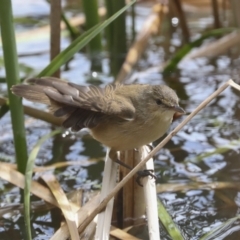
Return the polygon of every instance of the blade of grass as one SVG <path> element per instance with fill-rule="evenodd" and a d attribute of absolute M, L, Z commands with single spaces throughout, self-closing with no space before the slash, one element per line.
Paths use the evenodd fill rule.
<path fill-rule="evenodd" d="M 66 62 L 71 59 L 74 54 L 84 47 L 97 35 L 112 22 L 125 11 L 132 5 L 134 4 L 136 0 L 133 0 L 123 8 L 111 17 L 103 22 L 102 24 L 99 24 L 90 29 L 75 40 L 64 50 L 52 60 L 50 64 L 37 75 L 40 76 L 38 77 L 51 75 Z"/>
<path fill-rule="evenodd" d="M 218 226 L 208 233 L 204 235 L 204 236 L 199 239 L 201 240 L 205 240 L 216 239 L 220 239 L 218 238 L 224 239 L 223 236 L 223 234 L 227 232 L 228 229 L 229 231 L 230 226 L 234 224 L 234 222 L 235 222 L 240 219 L 240 215 L 237 215 L 237 216 L 228 220 L 224 223 L 219 226 Z"/>
<path fill-rule="evenodd" d="M 180 240 L 184 240 L 183 236 L 182 236 L 180 231 L 177 227 L 173 221 L 171 217 L 168 213 L 161 201 L 158 198 L 158 215 L 162 223 L 171 237 L 172 237 L 172 239 Z"/>
<path fill-rule="evenodd" d="M 50 138 L 57 134 L 61 133 L 61 130 L 55 130 L 39 139 L 38 141 L 30 153 L 27 163 L 25 174 L 25 178 L 24 197 L 24 214 L 27 239 L 30 240 L 32 239 L 31 232 L 30 212 L 30 193 L 32 176 L 33 170 L 34 162 L 36 158 L 40 148 L 45 141 Z"/>
<path fill-rule="evenodd" d="M 67 18 L 64 13 L 65 12 L 62 12 L 61 17 L 66 26 L 67 29 L 70 35 L 72 40 L 76 39 L 80 34 L 80 32 L 76 27 L 72 26 Z"/>

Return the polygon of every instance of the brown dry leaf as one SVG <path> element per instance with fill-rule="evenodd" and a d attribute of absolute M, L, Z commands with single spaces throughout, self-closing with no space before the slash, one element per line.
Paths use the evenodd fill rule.
<path fill-rule="evenodd" d="M 100 196 L 98 193 L 96 196 L 95 196 L 90 200 L 79 210 L 77 214 L 78 214 L 78 224 L 80 225 L 84 222 L 88 215 L 92 213 L 93 209 L 99 204 Z M 63 223 L 62 225 L 55 233 L 51 238 L 50 240 L 64 240 L 68 239 L 69 235 L 69 231 L 67 226 L 66 223 Z"/>
<path fill-rule="evenodd" d="M 24 189 L 25 181 L 25 176 L 11 167 L 11 163 L 9 166 L 5 163 L 0 163 L 0 177 L 5 180 L 23 189 Z M 50 190 L 39 183 L 35 181 L 32 181 L 31 186 L 31 193 L 46 201 L 47 202 L 59 207 L 59 206 L 55 198 Z M 71 202 L 71 206 L 74 210 L 76 213 L 79 209 L 79 207 L 72 203 Z"/>
<path fill-rule="evenodd" d="M 45 181 L 45 182 L 51 190 L 57 201 L 60 209 L 61 209 L 66 220 L 68 228 L 70 233 L 71 239 L 79 239 L 78 229 L 77 228 L 77 224 L 76 220 L 77 220 L 75 212 L 67 198 L 64 192 L 55 176 L 51 174 L 45 174 L 40 177 Z"/>
<path fill-rule="evenodd" d="M 0 177 L 5 180 L 23 189 L 25 184 L 25 179 L 24 175 L 17 171 L 12 168 L 13 167 L 8 166 L 5 164 L 0 163 Z M 31 193 L 48 202 L 56 206 L 58 206 L 58 204 L 55 199 L 50 190 L 39 183 L 35 181 L 32 181 L 31 188 Z"/>

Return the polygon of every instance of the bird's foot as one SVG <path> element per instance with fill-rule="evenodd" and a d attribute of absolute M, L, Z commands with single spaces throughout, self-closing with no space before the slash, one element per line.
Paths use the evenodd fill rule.
<path fill-rule="evenodd" d="M 130 170 L 132 170 L 132 168 L 131 167 L 120 160 L 118 159 L 114 159 L 114 163 L 115 162 L 124 167 Z"/>
<path fill-rule="evenodd" d="M 154 175 L 154 170 L 150 169 L 144 169 L 146 170 L 138 171 L 137 175 L 138 174 L 136 181 L 137 182 L 139 186 L 143 187 L 143 186 L 140 181 L 141 178 L 149 176 L 153 178 L 152 179 L 154 178 L 156 180 L 157 178 L 155 174 Z"/>

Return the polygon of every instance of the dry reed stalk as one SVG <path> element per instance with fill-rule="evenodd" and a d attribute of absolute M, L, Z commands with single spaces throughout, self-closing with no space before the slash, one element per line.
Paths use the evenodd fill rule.
<path fill-rule="evenodd" d="M 105 165 L 103 174 L 102 187 L 100 197 L 100 201 L 102 201 L 109 193 L 115 187 L 117 179 L 117 170 L 118 164 L 110 159 L 108 155 L 109 155 L 109 148 L 106 155 Z M 113 197 L 108 203 L 106 206 L 105 210 L 98 215 L 97 226 L 96 232 L 95 239 L 109 239 L 109 235 L 111 224 L 112 215 L 113 207 L 113 199 L 114 201 Z"/>
<path fill-rule="evenodd" d="M 122 66 L 116 79 L 115 78 L 115 82 L 123 82 L 132 70 L 133 67 L 137 62 L 140 58 L 146 47 L 148 40 L 151 35 L 156 34 L 160 27 L 162 20 L 163 15 L 168 11 L 168 10 L 167 6 L 161 4 L 157 4 L 153 6 L 153 7 L 151 15 L 149 16 L 143 25 L 142 30 L 141 30 L 132 46 L 130 48 L 126 57 L 125 61 Z"/>
<path fill-rule="evenodd" d="M 240 85 L 237 84 L 233 81 L 232 81 L 228 84 L 230 85 L 234 88 L 240 91 Z"/>
<path fill-rule="evenodd" d="M 214 19 L 214 28 L 220 28 L 221 26 L 220 20 L 219 17 L 219 8 L 218 1 L 216 0 L 211 0 L 212 8 Z"/>
<path fill-rule="evenodd" d="M 117 206 L 119 209 L 119 201 L 122 205 L 122 218 L 124 221 L 122 224 L 124 228 L 130 226 L 139 224 L 139 221 L 142 220 L 145 215 L 147 208 L 147 212 L 149 235 L 149 239 L 160 239 L 159 227 L 158 220 L 158 208 L 156 196 L 156 190 L 155 179 L 152 179 L 152 177 L 146 177 L 143 181 L 143 187 L 139 186 L 133 178 L 123 188 L 123 192 L 119 196 L 123 198 L 119 200 Z M 137 164 L 144 159 L 148 152 L 148 147 L 145 146 L 137 150 L 132 150 L 126 151 L 121 153 L 121 161 L 122 161 L 133 167 L 133 166 Z M 106 212 L 108 207 L 105 210 L 99 214 L 98 221 L 97 231 L 94 239 L 109 239 L 109 231 L 111 216 L 110 210 L 108 216 Z M 102 195 L 101 200 L 113 189 L 109 187 L 109 181 L 114 181 L 116 178 L 116 173 L 114 179 L 110 180 L 109 178 L 105 176 L 109 175 L 106 165 L 109 163 L 107 161 L 104 170 L 104 180 L 102 186 Z M 153 160 L 148 161 L 144 169 L 154 169 Z M 121 172 L 123 176 L 127 175 L 128 169 L 122 167 Z M 105 224 L 105 218 L 107 218 L 107 227 L 104 228 Z M 112 173 L 117 170 L 115 169 L 109 168 Z M 127 218 L 127 222 L 125 221 Z"/>
<path fill-rule="evenodd" d="M 136 195 L 135 190 L 134 183 L 134 179 L 131 179 L 123 188 L 121 194 L 117 195 L 118 199 L 117 198 L 116 206 L 117 208 L 122 210 L 122 215 L 121 213 L 122 221 L 120 225 L 122 225 L 124 229 L 125 228 L 134 224 L 133 220 L 136 218 L 134 208 L 135 201 L 134 196 Z M 133 168 L 136 164 L 135 163 L 135 151 L 133 150 L 129 150 L 125 151 L 121 151 L 120 154 L 120 160 L 129 166 Z M 129 173 L 129 169 L 128 169 L 124 167 L 120 166 L 120 171 L 119 178 L 120 182 L 122 178 L 123 178 Z M 143 211 L 139 208 L 139 213 Z M 118 221 L 119 223 L 119 218 Z"/>
<path fill-rule="evenodd" d="M 58 181 L 54 175 L 48 173 L 41 176 L 41 177 L 48 186 L 52 192 L 65 218 L 69 231 L 72 240 L 73 239 L 78 239 L 79 237 L 77 226 L 78 225 L 77 221 L 77 217 L 76 213 L 72 207 L 68 199 L 60 185 Z"/>
<path fill-rule="evenodd" d="M 175 135 L 201 110 L 217 96 L 222 92 L 229 86 L 230 86 L 234 83 L 232 80 L 228 80 L 227 82 L 213 93 L 206 99 L 189 115 L 172 131 L 149 153 L 147 157 L 136 166 L 122 181 L 118 183 L 115 187 L 108 195 L 105 199 L 101 201 L 99 205 L 93 210 L 85 220 L 83 224 L 80 225 L 79 230 L 81 232 L 85 229 L 87 225 L 91 222 L 96 215 L 104 209 L 107 204 L 124 185 L 142 168 L 148 160 L 154 156 L 162 147 L 164 147 L 167 142 Z"/>
<path fill-rule="evenodd" d="M 115 237 L 119 239 L 135 240 L 140 240 L 142 239 L 133 236 L 120 229 L 115 227 L 111 227 L 111 233 L 110 231 L 111 236 Z"/>
<path fill-rule="evenodd" d="M 184 183 L 172 184 L 174 183 L 168 184 L 170 183 L 165 184 L 157 185 L 157 193 L 170 192 L 189 191 L 189 190 L 198 189 L 204 189 L 209 190 L 214 189 L 212 190 L 221 189 L 235 189 L 240 190 L 240 186 L 235 183 L 229 182 L 213 182 L 209 183 L 195 182 L 186 182 L 188 183 Z"/>
<path fill-rule="evenodd" d="M 186 60 L 189 60 L 194 59 L 200 57 L 212 57 L 217 56 L 225 52 L 230 48 L 234 46 L 239 45 L 240 41 L 240 32 L 238 31 L 236 31 L 229 34 L 228 34 L 221 38 L 195 49 L 194 49 L 181 60 L 180 64 Z"/>
<path fill-rule="evenodd" d="M 99 194 L 95 196 L 89 201 L 77 212 L 78 216 L 78 224 L 82 224 L 84 222 L 88 215 L 90 215 L 95 206 L 98 205 L 100 198 Z M 61 226 L 54 234 L 50 239 L 51 240 L 67 240 L 69 237 L 69 231 L 68 227 L 66 223 L 63 223 Z"/>
<path fill-rule="evenodd" d="M 1 178 L 11 183 L 20 188 L 24 189 L 25 182 L 25 178 L 24 175 L 10 167 L 5 164 L 1 164 L 0 162 L 0 174 Z M 47 188 L 35 181 L 32 181 L 31 186 L 31 193 L 35 195 L 49 203 L 54 204 L 52 205 L 58 206 L 58 204 L 53 195 L 52 196 L 52 192 Z"/>
<path fill-rule="evenodd" d="M 149 239 L 152 240 L 160 239 L 159 223 L 158 218 L 158 209 L 157 196 L 155 179 L 149 176 L 142 179 L 143 185 L 145 204 L 146 202 L 146 212 L 148 224 L 148 227 Z M 141 149 L 141 156 L 143 160 L 146 156 L 147 156 L 149 151 L 147 146 L 143 146 Z M 146 162 L 145 167 L 146 169 L 150 169 L 154 170 L 154 163 L 152 158 Z"/>
<path fill-rule="evenodd" d="M 121 219 L 119 218 L 117 222 L 124 228 L 134 225 L 138 225 L 144 220 L 143 216 L 145 215 L 145 211 L 146 207 L 144 200 L 144 195 L 143 188 L 137 184 L 133 177 L 123 188 L 120 194 L 116 195 L 115 204 L 118 209 L 120 208 L 122 213 Z M 120 156 L 121 161 L 128 165 L 129 167 L 133 168 L 142 160 L 140 149 L 135 150 L 121 151 Z M 120 166 L 120 180 L 126 176 L 130 172 L 127 168 Z M 121 224 L 119 220 L 122 220 Z"/>
<path fill-rule="evenodd" d="M 61 32 L 60 23 L 61 25 L 61 15 L 62 11 L 61 6 L 61 0 L 51 0 L 50 3 L 51 8 L 50 15 L 50 61 L 54 59 L 60 52 Z M 60 69 L 58 69 L 52 76 L 60 78 Z"/>

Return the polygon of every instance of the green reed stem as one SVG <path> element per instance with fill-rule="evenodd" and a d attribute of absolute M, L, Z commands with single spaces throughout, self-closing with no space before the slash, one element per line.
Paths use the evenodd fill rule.
<path fill-rule="evenodd" d="M 17 54 L 15 37 L 12 10 L 12 5 L 10 0 L 0 0 L 0 16 L 1 32 L 4 58 L 8 91 L 10 105 L 10 109 L 12 122 L 13 135 L 14 139 L 15 153 L 18 169 L 22 173 L 26 172 L 25 171 L 27 160 L 27 147 L 25 134 L 24 121 L 24 116 L 21 98 L 18 97 L 12 94 L 10 89 L 12 85 L 20 83 L 19 70 Z"/>
<path fill-rule="evenodd" d="M 96 25 L 100 22 L 98 11 L 98 1 L 96 0 L 83 0 L 82 2 L 85 15 L 86 19 L 86 26 L 87 30 L 88 30 Z M 101 52 L 102 47 L 101 40 L 101 34 L 99 34 L 89 42 L 89 47 L 91 54 L 95 54 Z"/>
<path fill-rule="evenodd" d="M 115 77 L 118 73 L 125 59 L 126 54 L 127 50 L 126 37 L 126 25 L 125 21 L 126 15 L 125 13 L 120 16 L 112 23 L 110 25 L 107 29 L 107 38 L 109 51 L 111 59 L 111 72 Z M 125 6 L 125 1 L 123 0 L 114 1 L 112 0 L 105 0 L 105 2 L 107 10 L 107 16 L 109 17 L 111 16 Z"/>

